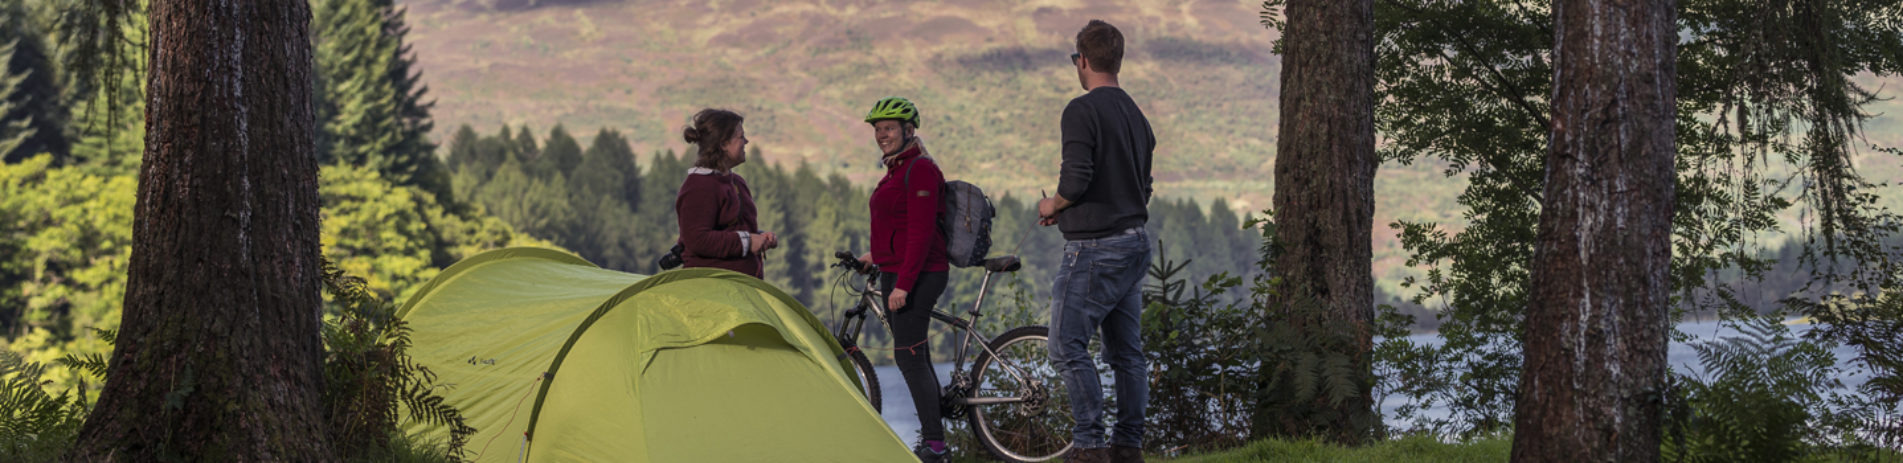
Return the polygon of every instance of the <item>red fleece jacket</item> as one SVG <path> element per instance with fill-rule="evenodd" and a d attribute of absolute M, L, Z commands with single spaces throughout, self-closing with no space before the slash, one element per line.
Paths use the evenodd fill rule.
<path fill-rule="evenodd" d="M 944 181 L 943 173 L 930 158 L 921 156 L 921 150 L 916 146 L 893 157 L 887 164 L 887 173 L 880 181 L 870 197 L 871 252 L 873 261 L 884 270 L 896 274 L 895 288 L 911 291 L 921 272 L 936 272 L 949 270 L 945 240 L 938 232 L 937 224 L 940 202 L 940 188 Z"/>

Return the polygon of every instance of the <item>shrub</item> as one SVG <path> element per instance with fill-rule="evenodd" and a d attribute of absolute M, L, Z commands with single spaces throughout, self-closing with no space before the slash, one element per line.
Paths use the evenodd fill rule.
<path fill-rule="evenodd" d="M 43 379 L 44 365 L 26 361 L 22 356 L 10 350 L 0 349 L 0 461 L 52 461 L 62 454 L 72 445 L 90 407 L 72 391 L 51 394 L 44 389 L 51 382 Z"/>
<path fill-rule="evenodd" d="M 415 443 L 404 440 L 393 446 L 393 438 L 403 437 L 399 424 L 399 408 L 407 409 L 410 419 L 446 426 L 450 430 L 445 457 L 461 459 L 468 438 L 476 430 L 467 424 L 458 410 L 446 404 L 436 392 L 435 376 L 428 368 L 414 363 L 408 354 L 410 329 L 404 321 L 396 317 L 395 306 L 370 290 L 361 278 L 347 275 L 326 260 L 324 264 L 324 284 L 332 302 L 333 313 L 323 326 L 325 387 L 323 401 L 337 454 L 351 460 L 388 460 L 403 452 L 414 452 L 406 447 Z"/>
<path fill-rule="evenodd" d="M 1154 452 L 1200 451 L 1238 446 L 1246 442 L 1259 356 L 1251 349 L 1235 348 L 1252 344 L 1255 322 L 1248 305 L 1221 302 L 1223 294 L 1241 285 L 1242 279 L 1223 273 L 1211 276 L 1194 288 L 1181 276 L 1192 261 L 1172 262 L 1161 252 L 1148 271 L 1153 283 L 1144 288 L 1143 338 L 1151 377 L 1147 446 Z"/>
<path fill-rule="evenodd" d="M 1742 334 L 1692 344 L 1706 373 L 1696 376 L 1673 373 L 1669 382 L 1663 460 L 1676 462 L 1795 461 L 1812 457 L 1827 449 L 1833 431 L 1856 426 L 1839 413 L 1844 398 L 1831 391 L 1844 388 L 1837 379 L 1836 357 L 1824 346 L 1791 336 L 1787 328 L 1773 319 L 1753 316 L 1731 324 Z"/>

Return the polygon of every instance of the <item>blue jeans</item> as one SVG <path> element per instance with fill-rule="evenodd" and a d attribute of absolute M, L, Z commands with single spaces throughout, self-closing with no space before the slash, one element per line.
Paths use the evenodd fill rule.
<path fill-rule="evenodd" d="M 1148 368 L 1141 337 L 1142 285 L 1150 260 L 1150 243 L 1146 232 L 1140 227 L 1102 238 L 1065 242 L 1064 259 L 1054 281 L 1049 350 L 1052 362 L 1063 378 L 1070 397 L 1074 422 L 1073 443 L 1076 448 L 1106 448 L 1102 388 L 1097 368 L 1088 351 L 1089 340 L 1100 328 L 1103 335 L 1104 360 L 1114 370 L 1118 407 L 1113 444 L 1141 448 L 1148 394 Z"/>

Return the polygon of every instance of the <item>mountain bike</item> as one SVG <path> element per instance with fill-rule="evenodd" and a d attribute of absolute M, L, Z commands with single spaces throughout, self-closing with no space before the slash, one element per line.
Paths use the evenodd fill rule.
<path fill-rule="evenodd" d="M 976 300 L 964 315 L 953 315 L 934 310 L 930 318 L 957 333 L 950 378 L 940 397 L 944 420 L 967 419 L 975 435 L 993 455 L 1006 461 L 1033 462 L 1052 460 L 1064 454 L 1071 446 L 1072 421 L 1068 396 L 1057 370 L 1050 363 L 1047 349 L 1048 327 L 1033 325 L 1016 327 L 988 340 L 978 327 L 985 296 L 995 275 L 1018 271 L 1022 264 L 1016 256 L 1000 256 L 983 261 L 985 272 Z M 851 252 L 841 251 L 834 255 L 840 260 L 831 266 L 868 275 L 863 286 L 850 287 L 858 302 L 839 319 L 834 335 L 850 357 L 864 388 L 863 392 L 876 410 L 882 408 L 877 376 L 862 350 L 856 346 L 869 314 L 890 329 L 885 296 L 880 290 L 878 267 L 859 262 Z M 966 360 L 975 355 L 967 371 Z"/>

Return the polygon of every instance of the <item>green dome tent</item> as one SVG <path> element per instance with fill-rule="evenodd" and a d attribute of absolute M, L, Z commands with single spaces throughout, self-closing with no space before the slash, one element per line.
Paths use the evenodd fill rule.
<path fill-rule="evenodd" d="M 466 447 L 477 461 L 727 462 L 764 461 L 909 461 L 914 457 L 860 394 L 856 376 L 824 326 L 796 300 L 760 280 L 725 270 L 689 269 L 644 276 L 602 269 L 576 256 L 550 249 L 512 248 L 483 253 L 453 265 L 423 287 L 398 311 L 412 329 L 410 355 L 450 387 L 439 392 L 478 430 Z M 410 422 L 407 431 L 434 439 L 444 436 L 442 427 Z"/>

